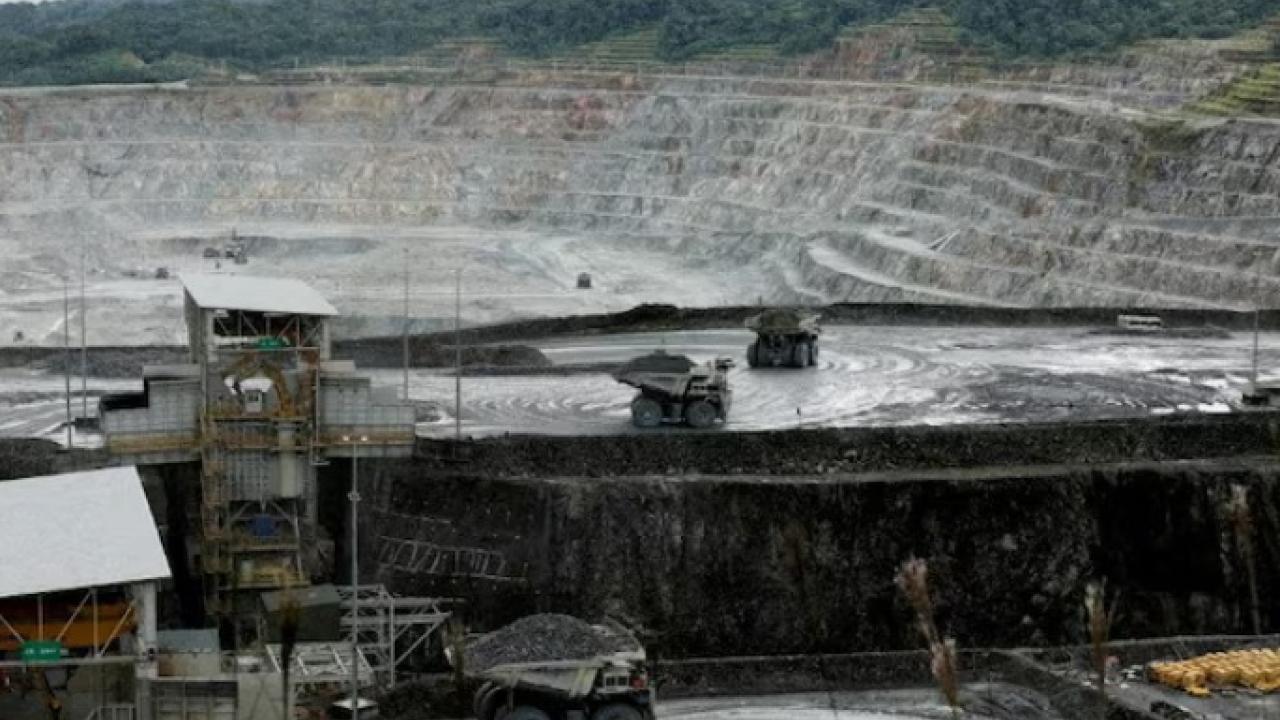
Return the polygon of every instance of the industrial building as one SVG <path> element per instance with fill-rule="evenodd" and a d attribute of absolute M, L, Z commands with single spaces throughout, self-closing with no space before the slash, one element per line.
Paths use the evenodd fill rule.
<path fill-rule="evenodd" d="M 0 675 L 10 682 L 26 682 L 45 708 L 100 720 L 135 717 L 150 720 L 150 683 L 157 675 L 157 593 L 160 583 L 170 578 L 170 568 L 135 467 L 121 467 L 0 482 L 0 637 Z M 45 714 L 30 700 L 10 693 L 0 697 L 0 717 L 15 718 Z M 78 686 L 84 692 L 68 692 Z"/>
<path fill-rule="evenodd" d="M 308 585 L 322 562 L 310 549 L 316 547 L 317 467 L 336 457 L 381 457 L 410 455 L 414 439 L 414 409 L 357 373 L 353 362 L 332 359 L 329 322 L 338 312 L 315 290 L 298 280 L 227 275 L 182 276 L 185 315 L 191 356 L 189 364 L 145 367 L 142 392 L 103 397 L 98 410 L 106 447 L 115 462 L 145 465 L 200 463 L 199 512 L 193 509 L 188 544 L 203 578 L 205 611 L 244 640 L 263 636 L 261 593 Z"/>

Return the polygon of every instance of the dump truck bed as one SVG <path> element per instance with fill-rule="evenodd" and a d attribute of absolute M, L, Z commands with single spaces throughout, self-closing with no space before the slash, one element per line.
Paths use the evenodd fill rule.
<path fill-rule="evenodd" d="M 469 675 L 498 683 L 507 687 L 525 687 L 573 698 L 591 694 L 598 672 L 612 668 L 626 669 L 645 663 L 645 651 L 635 636 L 619 624 L 612 622 L 592 625 L 567 616 L 544 615 L 530 617 L 476 639 L 475 644 L 498 645 L 494 653 L 485 657 L 498 657 L 499 662 L 486 666 L 463 666 Z M 541 655 L 529 659 L 502 662 L 502 658 L 526 658 L 532 655 Z M 550 657 L 550 655 L 578 655 L 583 657 Z"/>
<path fill-rule="evenodd" d="M 705 372 L 686 356 L 680 355 L 668 355 L 661 351 L 632 359 L 618 369 L 613 375 L 614 379 L 621 383 L 640 389 L 676 398 L 683 396 L 691 380 L 701 376 L 709 376 L 710 372 L 708 367 Z"/>
<path fill-rule="evenodd" d="M 619 373 L 614 375 L 617 381 L 644 391 L 653 392 L 675 398 L 683 396 L 691 378 L 688 374 L 675 375 L 647 373 Z"/>
<path fill-rule="evenodd" d="M 605 655 L 584 659 L 542 662 L 512 663 L 492 667 L 478 673 L 478 677 L 497 682 L 506 687 L 522 686 L 572 697 L 581 697 L 590 694 L 594 686 L 597 673 L 610 667 L 626 668 L 644 662 L 645 655 L 642 649 L 634 652 Z"/>
<path fill-rule="evenodd" d="M 771 309 L 751 317 L 743 323 L 748 329 L 761 334 L 803 334 L 816 335 L 820 333 L 818 314 L 786 309 Z"/>

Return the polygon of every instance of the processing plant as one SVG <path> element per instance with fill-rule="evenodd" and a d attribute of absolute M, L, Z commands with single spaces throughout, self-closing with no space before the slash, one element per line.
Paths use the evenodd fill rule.
<path fill-rule="evenodd" d="M 305 585 L 324 569 L 315 553 L 317 521 L 316 468 L 335 458 L 409 456 L 413 443 L 413 408 L 372 387 L 370 379 L 358 374 L 353 362 L 332 359 L 328 322 L 338 313 L 317 291 L 297 280 L 221 275 L 182 277 L 190 353 L 189 364 L 145 367 L 143 392 L 103 396 L 99 411 L 107 449 L 115 462 L 141 465 L 200 464 L 199 508 L 189 540 L 203 577 L 205 612 L 245 640 L 259 634 L 261 593 Z"/>

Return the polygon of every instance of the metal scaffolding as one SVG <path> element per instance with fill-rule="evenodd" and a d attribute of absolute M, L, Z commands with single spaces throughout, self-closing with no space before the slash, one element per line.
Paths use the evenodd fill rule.
<path fill-rule="evenodd" d="M 428 540 L 411 539 L 382 536 L 379 543 L 378 572 L 381 579 L 385 579 L 397 572 L 438 575 L 450 577 L 462 577 L 497 582 L 518 582 L 524 579 L 523 568 L 512 568 L 504 553 L 486 548 L 442 545 Z"/>
<path fill-rule="evenodd" d="M 206 331 L 200 338 L 201 392 L 200 446 L 202 467 L 200 546 L 205 583 L 206 608 L 212 615 L 231 621 L 247 635 L 257 635 L 260 623 L 257 595 L 262 591 L 305 586 L 310 582 L 302 550 L 311 531 L 303 526 L 308 502 L 314 503 L 314 466 L 319 365 L 327 350 L 314 344 L 324 341 L 323 323 L 315 317 L 219 310 L 199 325 Z"/>
<path fill-rule="evenodd" d="M 341 626 L 344 634 L 350 634 L 354 622 L 358 621 L 358 639 L 361 655 L 366 659 L 379 684 L 389 687 L 395 683 L 397 669 L 415 652 L 424 647 L 435 633 L 439 632 L 452 614 L 443 607 L 455 601 L 440 598 L 398 597 L 388 592 L 384 585 L 360 585 L 354 590 L 349 586 L 337 586 L 343 612 Z M 356 595 L 357 612 L 353 620 L 352 595 Z"/>
<path fill-rule="evenodd" d="M 297 429 L 264 422 L 261 417 L 227 419 L 207 412 L 202 423 L 201 551 L 208 611 L 216 616 L 256 614 L 252 595 L 238 605 L 235 596 L 239 593 L 304 586 L 309 582 L 302 560 L 303 534 L 299 519 L 304 479 L 292 486 L 282 475 L 288 467 L 305 468 L 310 466 L 301 455 L 308 449 L 281 441 L 284 436 L 294 437 Z M 256 618 L 243 618 L 248 627 L 257 627 Z M 298 455 L 290 463 L 281 457 L 287 453 Z"/>
<path fill-rule="evenodd" d="M 349 683 L 352 658 L 351 646 L 344 643 L 297 643 L 289 660 L 291 682 L 300 688 L 313 688 L 318 686 L 341 685 Z M 284 665 L 280 644 L 268 644 L 265 649 L 273 671 L 278 673 L 282 671 Z M 372 685 L 374 681 L 373 670 L 362 649 L 358 657 L 361 677 L 364 685 Z"/>

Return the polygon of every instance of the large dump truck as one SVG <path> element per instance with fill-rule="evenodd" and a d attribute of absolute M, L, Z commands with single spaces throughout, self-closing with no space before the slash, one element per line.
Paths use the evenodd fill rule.
<path fill-rule="evenodd" d="M 479 640 L 488 646 L 486 651 L 470 647 L 466 650 L 465 674 L 482 681 L 472 700 L 476 720 L 654 720 L 653 695 L 648 682 L 645 650 L 632 634 L 614 622 L 593 625 L 565 616 L 545 615 L 526 618 Z"/>
<path fill-rule="evenodd" d="M 636 388 L 640 391 L 631 402 L 632 424 L 640 428 L 655 428 L 664 423 L 675 424 L 683 423 L 695 428 L 709 428 L 717 422 L 726 420 L 731 403 L 731 393 L 728 382 L 728 370 L 734 365 L 730 358 L 718 358 L 701 365 L 682 355 L 669 355 L 662 349 L 650 354 L 632 359 L 612 375 L 619 382 Z"/>
<path fill-rule="evenodd" d="M 768 310 L 745 320 L 746 327 L 756 333 L 756 340 L 747 348 L 747 359 L 749 367 L 807 367 L 816 365 L 818 354 L 818 338 L 820 334 L 818 315 L 790 309 L 777 308 Z"/>

